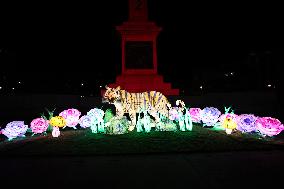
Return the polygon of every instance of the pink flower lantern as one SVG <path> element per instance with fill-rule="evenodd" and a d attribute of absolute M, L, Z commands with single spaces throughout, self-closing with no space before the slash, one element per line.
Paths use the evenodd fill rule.
<path fill-rule="evenodd" d="M 79 122 L 79 118 L 81 114 L 81 112 L 79 110 L 75 109 L 68 109 L 63 111 L 58 115 L 61 116 L 66 120 L 66 126 L 71 127 L 75 129 Z"/>
<path fill-rule="evenodd" d="M 49 124 L 48 120 L 46 120 L 42 118 L 37 118 L 33 120 L 32 121 L 30 125 L 30 127 L 33 133 L 36 134 L 40 134 L 44 132 L 46 132 L 47 128 L 48 128 Z"/>
<path fill-rule="evenodd" d="M 261 117 L 257 119 L 255 125 L 256 123 L 256 128 L 260 133 L 264 135 L 271 136 L 278 135 L 284 128 L 283 124 L 277 119 L 269 117 Z"/>
<path fill-rule="evenodd" d="M 192 122 L 199 123 L 201 122 L 201 118 L 200 114 L 201 110 L 200 108 L 190 108 L 188 112 L 186 113 L 189 113 L 191 117 L 192 121 Z"/>

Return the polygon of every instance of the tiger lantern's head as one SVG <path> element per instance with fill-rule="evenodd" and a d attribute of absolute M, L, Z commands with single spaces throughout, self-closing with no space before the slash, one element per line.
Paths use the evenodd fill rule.
<path fill-rule="evenodd" d="M 115 88 L 111 88 L 107 86 L 105 86 L 106 90 L 104 94 L 103 95 L 102 102 L 107 103 L 108 103 L 112 104 L 121 100 L 120 86 L 119 86 Z"/>

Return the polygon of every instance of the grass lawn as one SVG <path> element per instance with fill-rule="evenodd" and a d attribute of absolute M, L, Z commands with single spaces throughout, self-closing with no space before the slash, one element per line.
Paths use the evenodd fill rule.
<path fill-rule="evenodd" d="M 24 138 L 19 138 L 12 141 L 7 141 L 2 137 L 0 141 L 0 156 L 67 156 L 96 155 L 125 154 L 167 153 L 190 152 L 214 152 L 227 151 L 250 150 L 265 150 L 284 149 L 284 141 L 283 137 L 272 137 L 262 138 L 256 134 L 243 134 L 237 131 L 231 135 L 227 135 L 223 130 L 215 130 L 211 128 L 203 128 L 199 125 L 194 125 L 193 130 L 185 132 L 178 131 L 176 132 L 158 132 L 152 131 L 149 133 L 141 133 L 133 132 L 122 135 L 115 135 L 95 134 L 91 133 L 90 129 L 82 130 L 62 130 L 60 138 L 53 138 L 50 133 L 46 136 L 28 136 Z"/>

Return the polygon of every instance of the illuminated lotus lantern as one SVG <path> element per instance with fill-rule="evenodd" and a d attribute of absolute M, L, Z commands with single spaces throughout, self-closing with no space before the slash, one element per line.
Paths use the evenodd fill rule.
<path fill-rule="evenodd" d="M 28 128 L 28 125 L 26 125 L 25 126 L 24 121 L 13 121 L 9 123 L 8 123 L 5 128 L 1 130 L 2 134 L 6 136 L 7 138 L 8 136 L 8 140 L 11 140 L 18 137 L 25 137 L 25 134 Z"/>
<path fill-rule="evenodd" d="M 222 115 L 221 115 L 219 119 L 221 123 L 221 126 L 226 129 L 225 130 L 227 134 L 231 134 L 234 129 L 236 129 L 237 125 L 237 115 L 232 113 L 227 113 Z"/>
<path fill-rule="evenodd" d="M 73 109 L 68 109 L 63 111 L 58 115 L 61 116 L 66 120 L 66 126 L 76 129 L 76 125 L 77 126 L 79 122 L 79 118 L 81 114 L 81 112 L 79 110 L 75 109 L 71 108 Z"/>
<path fill-rule="evenodd" d="M 256 129 L 263 135 L 266 136 L 271 136 L 278 135 L 284 128 L 283 124 L 277 119 L 269 117 L 261 117 L 257 119 L 255 125 L 256 125 Z"/>
<path fill-rule="evenodd" d="M 257 117 L 252 114 L 242 114 L 238 116 L 237 123 L 237 130 L 239 130 L 239 131 L 248 133 L 251 132 L 256 131 L 256 127 L 255 123 L 257 119 Z"/>
<path fill-rule="evenodd" d="M 32 121 L 30 125 L 31 131 L 32 129 L 33 134 L 40 134 L 46 132 L 47 129 L 49 125 L 49 121 L 44 119 L 45 118 L 37 118 L 33 120 Z"/>
<path fill-rule="evenodd" d="M 104 114 L 105 114 L 103 110 L 96 108 L 95 108 L 91 109 L 91 110 L 87 112 L 87 116 L 88 116 L 92 117 L 93 123 L 91 125 L 91 129 L 93 133 L 102 132 L 104 132 L 105 131 L 104 126 L 105 128 L 104 121 Z"/>
<path fill-rule="evenodd" d="M 192 122 L 199 123 L 201 122 L 201 118 L 200 114 L 201 110 L 200 108 L 190 108 L 188 113 L 190 114 L 192 121 Z"/>
<path fill-rule="evenodd" d="M 95 122 L 94 117 L 88 116 L 89 115 L 85 115 L 83 116 L 79 119 L 79 123 L 82 128 L 86 128 L 91 127 L 91 125 Z"/>
<path fill-rule="evenodd" d="M 204 109 L 200 111 L 200 114 L 201 120 L 203 124 L 203 126 L 213 126 L 217 123 L 219 116 L 220 118 L 221 113 L 217 108 L 211 107 L 208 107 L 204 108 Z"/>
<path fill-rule="evenodd" d="M 60 131 L 59 128 L 61 128 L 65 126 L 66 124 L 66 120 L 61 116 L 54 116 L 56 117 L 52 117 L 49 121 L 50 125 L 54 126 L 53 127 L 52 134 L 53 137 L 58 137 L 60 135 Z"/>

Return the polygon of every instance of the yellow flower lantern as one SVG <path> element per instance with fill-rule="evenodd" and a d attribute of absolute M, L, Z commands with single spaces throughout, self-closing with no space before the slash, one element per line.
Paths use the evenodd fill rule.
<path fill-rule="evenodd" d="M 49 122 L 53 127 L 64 127 L 66 124 L 66 120 L 61 116 L 54 116 L 56 117 L 52 117 Z"/>
<path fill-rule="evenodd" d="M 222 127 L 225 128 L 227 134 L 231 134 L 233 130 L 237 127 L 237 123 L 234 117 L 235 116 L 229 116 L 231 115 L 227 116 L 226 116 L 223 121 L 222 123 Z"/>
<path fill-rule="evenodd" d="M 57 137 L 60 136 L 60 132 L 59 127 L 64 127 L 66 124 L 66 120 L 61 116 L 54 116 L 56 117 L 52 117 L 49 121 L 50 125 L 54 126 L 53 127 L 52 134 L 53 137 Z"/>

